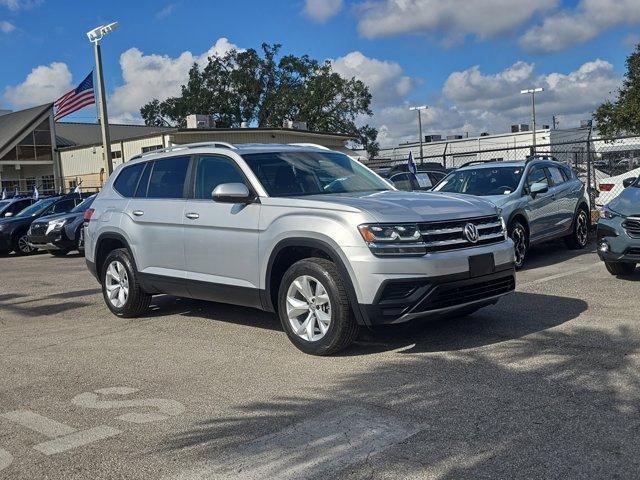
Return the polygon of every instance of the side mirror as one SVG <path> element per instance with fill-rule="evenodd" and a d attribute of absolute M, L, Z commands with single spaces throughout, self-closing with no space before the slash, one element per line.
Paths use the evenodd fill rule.
<path fill-rule="evenodd" d="M 637 178 L 638 177 L 631 177 L 623 180 L 623 184 L 624 188 L 630 187 L 632 185 L 636 182 Z"/>
<path fill-rule="evenodd" d="M 538 182 L 531 185 L 530 190 L 531 196 L 534 197 L 540 194 L 548 192 L 549 188 L 547 183 L 542 182 Z"/>
<path fill-rule="evenodd" d="M 228 183 L 219 185 L 212 191 L 212 199 L 217 202 L 222 203 L 251 203 L 255 198 L 251 193 L 245 184 L 239 183 Z"/>
<path fill-rule="evenodd" d="M 13 213 L 12 212 L 8 212 L 4 214 L 4 217 L 12 217 L 13 215 Z"/>

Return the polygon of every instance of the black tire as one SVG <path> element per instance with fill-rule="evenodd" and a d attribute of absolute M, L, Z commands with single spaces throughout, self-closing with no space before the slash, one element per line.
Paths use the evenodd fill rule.
<path fill-rule="evenodd" d="M 524 225 L 519 220 L 513 221 L 508 230 L 508 234 L 514 243 L 515 258 L 514 265 L 517 271 L 524 266 L 529 247 L 529 241 L 528 232 Z"/>
<path fill-rule="evenodd" d="M 590 222 L 588 213 L 584 208 L 580 208 L 576 213 L 573 223 L 572 234 L 564 238 L 565 243 L 569 249 L 584 249 L 588 243 L 588 235 Z"/>
<path fill-rule="evenodd" d="M 359 328 L 352 311 L 344 282 L 334 263 L 328 260 L 320 258 L 309 258 L 298 261 L 285 272 L 279 288 L 278 297 L 278 312 L 284 330 L 291 341 L 296 347 L 307 354 L 316 355 L 331 355 L 349 346 L 356 338 Z M 291 285 L 299 276 L 309 276 L 319 281 L 326 291 L 329 299 L 331 311 L 328 329 L 322 338 L 312 341 L 304 339 L 296 334 L 287 314 L 287 294 Z"/>
<path fill-rule="evenodd" d="M 636 263 L 618 262 L 605 262 L 606 269 L 614 276 L 625 276 L 632 275 L 636 268 Z"/>
<path fill-rule="evenodd" d="M 67 249 L 60 249 L 58 250 L 48 250 L 48 253 L 55 257 L 62 257 L 66 256 L 69 252 L 71 250 Z"/>
<path fill-rule="evenodd" d="M 109 253 L 102 266 L 101 273 L 101 281 L 103 297 L 107 306 L 115 315 L 126 318 L 136 317 L 140 315 L 148 309 L 152 296 L 143 291 L 138 281 L 137 274 L 130 252 L 126 249 L 116 249 Z M 112 262 L 119 262 L 124 268 L 126 272 L 128 288 L 128 296 L 122 306 L 116 306 L 110 301 L 107 289 L 107 281 L 108 269 Z"/>
<path fill-rule="evenodd" d="M 20 232 L 15 235 L 12 240 L 12 248 L 16 255 L 21 256 L 25 256 L 34 254 L 37 250 L 28 246 L 28 240 L 26 231 Z"/>

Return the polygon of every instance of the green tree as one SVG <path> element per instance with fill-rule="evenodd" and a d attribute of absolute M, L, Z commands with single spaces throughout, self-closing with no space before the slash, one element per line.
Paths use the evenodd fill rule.
<path fill-rule="evenodd" d="M 195 63 L 190 70 L 186 84 L 182 85 L 180 95 L 161 101 L 154 99 L 142 107 L 140 112 L 147 125 L 185 126 L 187 115 L 196 113 L 212 115 L 219 127 L 238 127 L 244 122 L 262 127 L 278 128 L 288 119 L 306 122 L 310 130 L 353 135 L 370 156 L 376 156 L 379 150 L 376 129 L 369 125 L 360 125 L 364 117 L 371 116 L 371 95 L 366 85 L 356 78 L 346 79 L 333 71 L 330 61 L 321 63 L 307 56 L 280 55 L 281 45 L 263 44 L 260 53 L 253 49 L 242 51 L 233 50 L 221 57 L 210 57 L 203 69 Z"/>
<path fill-rule="evenodd" d="M 635 51 L 627 57 L 626 64 L 627 69 L 622 86 L 619 90 L 617 99 L 614 101 L 608 101 L 599 106 L 594 113 L 593 117 L 601 134 L 606 137 L 610 137 L 622 134 L 640 134 L 640 44 L 636 46 Z"/>

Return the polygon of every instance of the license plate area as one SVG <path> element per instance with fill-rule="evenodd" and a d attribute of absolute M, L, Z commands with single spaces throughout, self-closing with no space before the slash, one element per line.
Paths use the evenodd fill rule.
<path fill-rule="evenodd" d="M 470 277 L 475 277 L 495 273 L 495 259 L 493 253 L 484 254 L 472 256 L 469 257 L 469 267 Z"/>

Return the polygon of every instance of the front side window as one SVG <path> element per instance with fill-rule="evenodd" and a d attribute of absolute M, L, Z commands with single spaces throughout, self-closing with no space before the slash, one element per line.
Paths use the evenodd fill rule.
<path fill-rule="evenodd" d="M 523 174 L 524 167 L 494 167 L 490 168 L 465 169 L 455 171 L 445 177 L 433 190 L 450 193 L 461 193 L 481 196 L 502 195 L 507 195 L 512 193 L 517 189 Z"/>
<path fill-rule="evenodd" d="M 61 201 L 52 206 L 50 212 L 47 213 L 64 213 L 68 212 L 74 208 L 75 207 L 75 203 L 74 199 L 71 199 L 67 200 Z"/>
<path fill-rule="evenodd" d="M 421 189 L 428 189 L 432 187 L 433 185 L 432 180 L 429 173 L 423 172 L 418 172 L 415 176 L 416 180 L 418 184 Z"/>
<path fill-rule="evenodd" d="M 185 181 L 190 157 L 186 156 L 181 156 L 177 157 L 170 157 L 153 161 L 153 167 L 150 177 L 146 198 L 163 198 L 168 199 L 183 198 Z"/>
<path fill-rule="evenodd" d="M 527 184 L 529 188 L 536 183 L 543 183 L 548 186 L 549 182 L 545 172 L 545 168 L 539 167 L 532 171 L 529 175 L 527 179 Z"/>
<path fill-rule="evenodd" d="M 140 175 L 145 165 L 144 163 L 138 163 L 133 165 L 123 168 L 114 183 L 114 189 L 119 193 L 125 197 L 133 197 Z"/>
<path fill-rule="evenodd" d="M 211 199 L 213 190 L 220 184 L 233 183 L 241 183 L 246 184 L 244 177 L 234 162 L 229 158 L 218 156 L 203 157 L 198 159 L 196 170 L 195 195 L 195 199 Z"/>
<path fill-rule="evenodd" d="M 412 191 L 413 187 L 409 173 L 401 173 L 399 174 L 393 175 L 390 179 L 395 187 L 400 190 L 407 191 Z"/>
<path fill-rule="evenodd" d="M 565 179 L 561 172 L 559 168 L 553 166 L 548 168 L 551 178 L 555 186 L 564 183 Z"/>
<path fill-rule="evenodd" d="M 269 195 L 278 197 L 361 192 L 372 192 L 390 190 L 389 185 L 381 178 L 344 154 L 329 152 L 274 152 L 249 154 L 243 156 L 246 162 L 260 181 Z"/>

